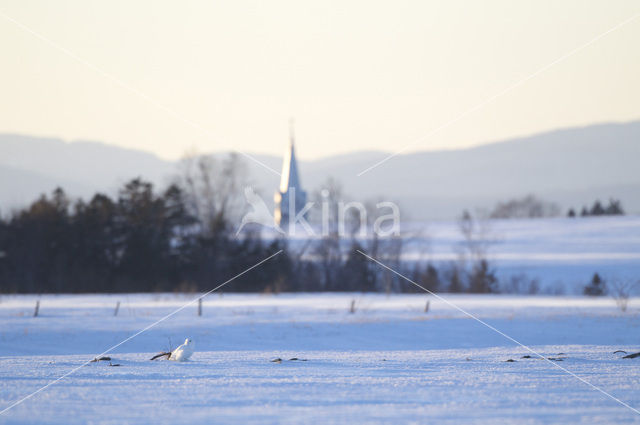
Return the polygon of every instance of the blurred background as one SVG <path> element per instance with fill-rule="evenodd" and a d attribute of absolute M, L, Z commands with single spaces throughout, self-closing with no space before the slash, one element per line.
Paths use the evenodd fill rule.
<path fill-rule="evenodd" d="M 491 293 L 604 294 L 634 288 L 640 272 L 640 176 L 636 169 L 640 151 L 640 52 L 636 46 L 640 33 L 634 2 L 512 2 L 495 0 L 476 4 L 462 1 L 381 3 L 336 1 L 313 5 L 296 2 L 131 2 L 29 1 L 3 4 L 0 13 L 1 68 L 0 97 L 0 292 L 117 292 L 206 290 L 218 279 L 235 274 L 281 248 L 285 254 L 250 278 L 238 279 L 230 291 L 413 291 L 416 287 L 366 261 L 358 250 L 385 261 L 433 291 Z M 236 237 L 241 218 L 252 208 L 245 202 L 244 187 L 252 187 L 272 211 L 290 141 L 289 122 L 292 117 L 300 186 L 316 204 L 307 217 L 313 226 L 321 226 L 322 190 L 327 190 L 332 223 L 330 234 L 289 238 L 252 224 Z M 370 227 L 383 212 L 375 206 L 380 201 L 394 202 L 401 211 L 400 233 L 387 238 L 357 235 L 358 225 Z M 348 235 L 334 230 L 340 201 L 365 204 L 368 218 L 348 216 Z"/>

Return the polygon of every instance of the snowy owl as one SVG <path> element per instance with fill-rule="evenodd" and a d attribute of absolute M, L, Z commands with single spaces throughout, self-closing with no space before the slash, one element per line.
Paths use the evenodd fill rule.
<path fill-rule="evenodd" d="M 194 351 L 195 343 L 191 339 L 187 338 L 184 343 L 171 352 L 169 360 L 180 361 L 186 361 L 190 358 Z"/>

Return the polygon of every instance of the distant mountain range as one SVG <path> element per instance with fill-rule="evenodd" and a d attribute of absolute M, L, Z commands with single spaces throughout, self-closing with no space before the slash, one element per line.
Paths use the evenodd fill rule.
<path fill-rule="evenodd" d="M 465 208 L 490 208 L 497 202 L 532 193 L 544 199 L 557 202 L 563 209 L 590 204 L 597 198 L 606 200 L 610 197 L 620 198 L 627 212 L 640 213 L 640 122 L 605 124 L 559 130 L 459 150 L 429 151 L 399 155 L 359 177 L 358 173 L 388 156 L 388 152 L 358 152 L 299 162 L 303 186 L 310 191 L 318 188 L 330 176 L 343 183 L 345 193 L 353 200 L 376 198 L 397 201 L 409 218 L 418 220 L 456 217 Z M 0 134 L 0 214 L 27 204 L 43 193 L 49 193 L 59 185 L 73 196 L 88 197 L 99 190 L 113 195 L 122 183 L 139 175 L 161 186 L 165 186 L 178 171 L 176 163 L 163 160 L 151 153 L 117 147 L 98 142 L 78 141 L 68 143 L 58 139 L 40 138 L 11 134 Z M 279 177 L 253 161 L 246 160 L 250 173 L 269 202 L 278 184 Z M 280 170 L 282 158 L 266 155 L 253 155 L 257 159 L 275 170 Z M 297 151 L 304 151 L 304 140 L 297 142 Z"/>

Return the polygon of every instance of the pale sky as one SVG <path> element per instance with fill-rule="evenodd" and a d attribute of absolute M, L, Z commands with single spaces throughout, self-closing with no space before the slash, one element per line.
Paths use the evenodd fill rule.
<path fill-rule="evenodd" d="M 288 117 L 296 117 L 297 153 L 307 159 L 358 150 L 398 150 L 640 12 L 640 1 L 625 1 L 343 1 L 99 1 L 18 1 L 0 1 L 0 131 L 68 139 L 87 139 L 154 152 L 164 158 L 175 159 L 194 147 L 201 152 L 236 150 L 280 155 L 288 144 Z M 640 17 L 426 140 L 412 146 L 409 151 L 458 148 L 556 128 L 640 119 Z M 18 22 L 76 56 L 58 50 L 8 19 Z M 130 90 L 105 77 L 105 73 L 123 82 Z"/>

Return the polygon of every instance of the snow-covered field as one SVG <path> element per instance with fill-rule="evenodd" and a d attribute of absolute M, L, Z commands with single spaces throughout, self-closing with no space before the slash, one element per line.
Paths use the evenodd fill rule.
<path fill-rule="evenodd" d="M 211 294 L 203 303 L 203 317 L 197 317 L 195 304 L 113 350 L 110 362 L 90 363 L 1 415 L 0 424 L 153 423 L 393 423 L 640 423 L 640 414 L 610 398 L 614 397 L 636 409 L 640 408 L 640 358 L 624 359 L 613 351 L 640 352 L 640 298 L 631 299 L 627 313 L 620 312 L 611 298 L 443 295 L 451 302 L 553 361 L 542 360 L 512 341 L 436 299 L 418 295 L 307 294 L 266 296 L 257 295 Z M 193 299 L 195 295 L 154 294 L 150 295 L 8 296 L 0 297 L 0 410 L 75 368 Z M 188 336 L 197 343 L 191 362 L 148 361 L 153 354 L 179 345 Z M 32 317 L 36 298 L 41 301 L 39 318 Z M 117 301 L 122 302 L 117 318 L 112 315 Z M 356 299 L 356 313 L 348 313 L 352 299 Z M 423 312 L 427 298 L 431 300 L 428 313 Z M 568 371 L 590 383 L 582 382 Z"/>

